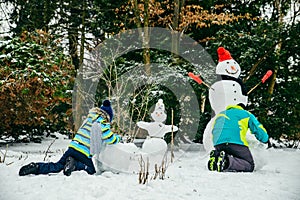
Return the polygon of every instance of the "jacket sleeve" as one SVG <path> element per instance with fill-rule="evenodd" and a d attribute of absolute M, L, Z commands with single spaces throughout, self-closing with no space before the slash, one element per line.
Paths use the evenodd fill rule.
<path fill-rule="evenodd" d="M 251 131 L 255 136 L 257 140 L 261 141 L 259 142 L 267 143 L 269 138 L 269 137 L 266 130 L 263 126 L 256 118 L 253 114 L 250 113 L 249 127 Z"/>
<path fill-rule="evenodd" d="M 113 133 L 110 129 L 110 123 L 101 123 L 102 139 L 105 143 L 110 144 L 115 144 L 120 142 L 121 138 L 118 134 Z"/>

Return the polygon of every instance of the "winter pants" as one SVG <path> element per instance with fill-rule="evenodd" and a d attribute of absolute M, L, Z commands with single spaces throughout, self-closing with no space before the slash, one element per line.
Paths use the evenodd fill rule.
<path fill-rule="evenodd" d="M 228 156 L 229 165 L 227 169 L 223 170 L 226 172 L 253 172 L 254 168 L 255 167 L 253 158 L 251 153 L 248 147 L 246 146 L 235 144 L 227 143 L 223 143 L 225 144 L 220 144 L 215 146 L 215 148 L 218 152 L 225 151 L 225 152 Z"/>
<path fill-rule="evenodd" d="M 68 148 L 66 152 L 63 155 L 58 162 L 54 163 L 53 162 L 45 163 L 39 162 L 41 163 L 37 163 L 39 167 L 38 169 L 38 173 L 36 174 L 44 174 L 53 173 L 57 173 L 63 170 L 66 163 L 66 161 L 67 157 L 71 156 L 72 157 L 76 160 L 75 170 L 85 170 L 88 174 L 92 174 L 96 173 L 96 171 L 93 163 L 91 158 L 88 158 L 88 157 L 72 148 Z"/>

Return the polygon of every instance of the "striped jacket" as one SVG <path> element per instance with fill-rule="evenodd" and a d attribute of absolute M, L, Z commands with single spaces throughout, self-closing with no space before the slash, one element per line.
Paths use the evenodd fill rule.
<path fill-rule="evenodd" d="M 236 105 L 229 105 L 225 111 L 221 112 L 216 116 L 212 131 L 213 137 L 213 142 L 214 146 L 219 144 L 226 143 L 240 144 L 241 145 L 248 146 L 248 143 L 246 139 L 246 134 L 249 128 L 250 130 L 260 142 L 266 143 L 268 141 L 269 137 L 266 130 L 261 123 L 257 120 L 255 116 L 249 112 L 245 110 L 240 106 Z"/>
<path fill-rule="evenodd" d="M 101 128 L 99 132 L 96 134 L 102 137 L 99 140 L 99 144 L 97 145 L 101 146 L 101 140 L 103 144 L 104 143 L 109 144 L 114 144 L 118 143 L 121 139 L 119 135 L 113 133 L 110 129 L 110 127 L 109 118 L 105 112 L 98 108 L 94 108 L 90 110 L 88 115 L 86 119 L 75 135 L 71 142 L 69 146 L 70 147 L 82 153 L 88 157 L 90 158 L 93 156 L 91 152 L 91 140 L 95 137 L 92 137 L 91 133 L 96 132 L 94 131 L 98 129 L 93 130 L 93 124 L 95 123 L 99 123 Z"/>

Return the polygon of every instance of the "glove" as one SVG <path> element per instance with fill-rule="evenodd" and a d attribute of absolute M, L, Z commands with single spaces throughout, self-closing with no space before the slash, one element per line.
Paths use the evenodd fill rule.
<path fill-rule="evenodd" d="M 267 149 L 274 147 L 272 146 L 274 145 L 270 142 L 269 138 L 266 144 L 268 145 Z"/>

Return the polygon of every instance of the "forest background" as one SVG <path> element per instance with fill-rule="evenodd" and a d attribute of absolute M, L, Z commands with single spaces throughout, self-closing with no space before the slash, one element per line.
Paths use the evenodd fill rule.
<path fill-rule="evenodd" d="M 57 131 L 71 136 L 78 129 L 85 113 L 78 111 L 75 116 L 72 107 L 72 94 L 78 70 L 83 64 L 87 54 L 108 39 L 130 29 L 144 28 L 143 37 L 148 38 L 146 27 L 158 27 L 168 29 L 169 31 L 187 35 L 201 45 L 217 63 L 216 49 L 220 46 L 226 47 L 242 68 L 241 78 L 249 89 L 258 83 L 267 70 L 273 70 L 273 76 L 249 95 L 249 110 L 256 115 L 268 131 L 271 137 L 278 140 L 289 139 L 289 147 L 299 146 L 300 133 L 299 114 L 300 84 L 299 64 L 300 58 L 299 43 L 300 28 L 299 21 L 300 11 L 299 0 L 248 0 L 236 1 L 210 0 L 206 1 L 192 0 L 131 0 L 127 1 L 91 0 L 0 0 L 1 23 L 0 44 L 0 134 L 2 141 L 11 142 L 41 141 L 41 136 L 48 136 Z M 145 46 L 143 49 L 129 52 L 116 58 L 105 70 L 101 76 L 94 99 L 95 105 L 101 103 L 102 99 L 109 98 L 113 101 L 115 97 L 111 92 L 118 84 L 118 77 L 138 66 L 143 66 L 146 73 L 151 74 L 150 63 L 160 63 L 161 67 L 170 67 L 180 72 L 192 86 L 199 102 L 200 118 L 196 137 L 188 139 L 201 143 L 204 129 L 211 116 L 211 110 L 208 99 L 208 91 L 206 85 L 199 85 L 188 78 L 187 73 L 191 71 L 198 74 L 204 73 L 194 69 L 192 65 L 182 58 L 172 53 Z M 113 123 L 115 132 L 136 137 L 139 131 L 134 124 L 138 120 L 150 121 L 149 111 L 159 98 L 164 100 L 168 117 L 166 124 L 195 123 L 194 121 L 182 122 L 179 102 L 183 99 L 176 99 L 171 91 L 159 84 L 150 84 L 139 88 L 129 102 L 130 112 L 130 128 L 122 126 L 120 110 L 116 110 L 116 117 Z M 179 44 L 173 42 L 172 47 L 175 51 Z M 173 76 L 166 74 L 165 80 Z M 165 139 L 170 142 L 170 134 Z"/>

